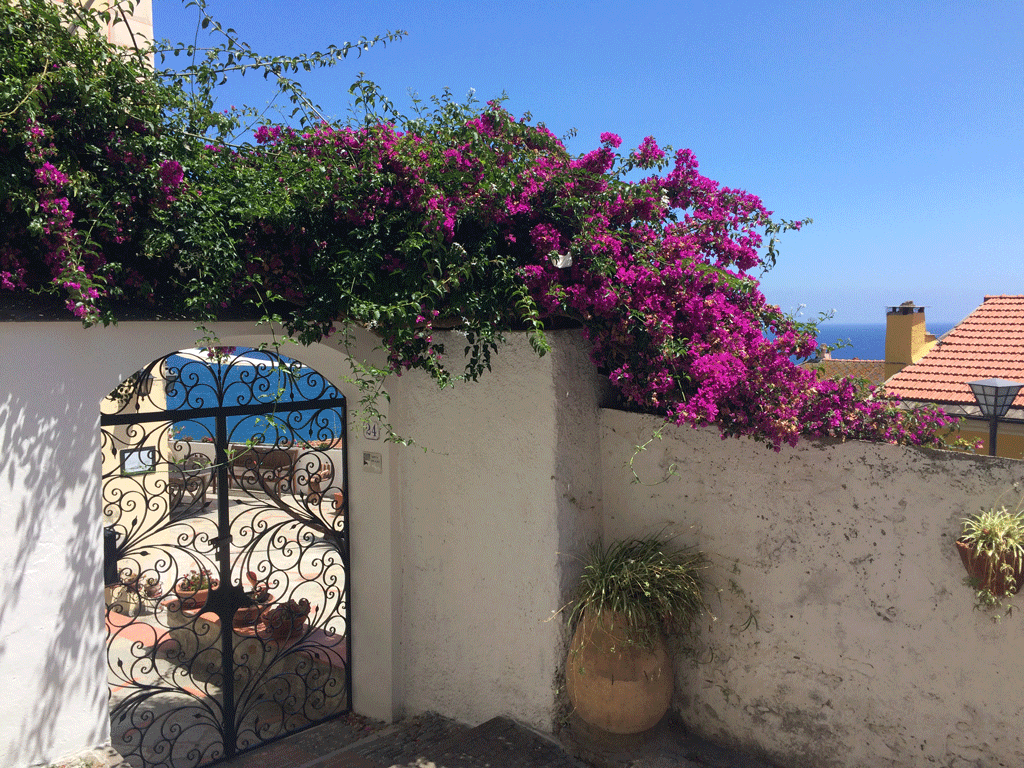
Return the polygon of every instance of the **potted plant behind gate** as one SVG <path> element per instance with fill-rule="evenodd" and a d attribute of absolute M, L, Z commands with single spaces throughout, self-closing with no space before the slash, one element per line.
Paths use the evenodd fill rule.
<path fill-rule="evenodd" d="M 180 601 L 181 608 L 188 610 L 200 610 L 204 608 L 210 591 L 217 588 L 219 581 L 211 577 L 210 572 L 205 568 L 193 569 L 186 575 L 181 577 L 175 585 L 175 592 Z"/>
<path fill-rule="evenodd" d="M 994 506 L 964 519 L 961 536 L 955 542 L 962 561 L 969 574 L 971 585 L 976 589 L 980 605 L 997 606 L 1000 597 L 1017 593 L 1021 586 L 1024 570 L 1024 497 L 1014 508 L 1010 509 L 1005 506 Z"/>
<path fill-rule="evenodd" d="M 613 734 L 636 734 L 650 729 L 660 721 L 669 707 L 673 690 L 674 672 L 665 636 L 693 633 L 697 618 L 707 610 L 704 601 L 706 558 L 699 550 L 670 548 L 670 540 L 659 536 L 621 541 L 604 548 L 600 543 L 593 545 L 586 559 L 578 592 L 571 604 L 570 627 L 575 627 L 566 664 L 566 689 L 576 715 L 588 725 Z"/>

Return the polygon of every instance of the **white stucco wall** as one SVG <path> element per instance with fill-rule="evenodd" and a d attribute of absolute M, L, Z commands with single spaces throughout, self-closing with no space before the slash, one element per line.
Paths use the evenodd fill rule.
<path fill-rule="evenodd" d="M 556 332 L 552 354 L 538 359 L 522 336 L 513 334 L 480 382 L 441 390 L 420 374 L 390 380 L 390 418 L 399 434 L 417 441 L 407 449 L 368 439 L 353 412 L 360 395 L 346 377 L 350 361 L 334 343 L 284 351 L 328 377 L 349 398 L 349 507 L 352 542 L 353 677 L 356 712 L 385 719 L 432 709 L 473 724 L 502 713 L 548 729 L 564 654 L 563 620 L 550 618 L 570 595 L 586 545 L 602 530 L 607 539 L 657 532 L 668 525 L 712 554 L 718 594 L 711 601 L 718 620 L 704 628 L 699 665 L 678 664 L 676 706 L 690 726 L 707 737 L 762 750 L 782 765 L 826 767 L 1021 765 L 1024 752 L 1018 727 L 1024 708 L 1016 673 L 1020 616 L 996 624 L 976 610 L 953 546 L 960 519 L 1024 478 L 1024 463 L 859 443 L 806 442 L 777 454 L 749 441 L 721 441 L 714 432 L 670 428 L 633 463 L 645 483 L 653 483 L 675 462 L 680 476 L 656 485 L 634 484 L 626 463 L 661 420 L 597 409 L 602 391 L 578 333 Z M 185 323 L 126 323 L 111 329 L 83 329 L 73 322 L 0 325 L 0 353 L 7 362 L 0 402 L 0 518 L 7 527 L 0 546 L 0 764 L 20 768 L 105 742 L 108 736 L 100 505 L 99 400 L 123 378 L 159 356 L 196 343 L 197 332 Z M 254 346 L 266 338 L 244 323 L 215 327 L 223 344 Z M 360 336 L 355 351 L 369 355 L 374 339 Z"/>
<path fill-rule="evenodd" d="M 0 356 L 5 362 L 0 403 L 0 517 L 6 528 L 0 539 L 0 679 L 6 692 L 0 701 L 0 765 L 17 768 L 54 759 L 109 740 L 102 565 L 99 404 L 121 379 L 168 352 L 194 345 L 201 334 L 187 323 L 123 323 L 115 327 L 84 329 L 74 322 L 0 324 Z M 360 471 L 363 445 L 382 450 L 349 423 L 349 506 L 354 570 L 352 588 L 354 705 L 357 712 L 389 720 L 400 708 L 395 681 L 397 638 L 392 626 L 401 603 L 393 553 L 397 508 L 391 501 L 390 452 L 384 448 L 384 473 L 372 476 Z M 291 345 L 283 351 L 331 378 L 352 404 L 360 399 L 355 387 L 344 379 L 349 361 L 334 344 L 305 348 Z M 267 339 L 245 323 L 214 325 L 224 344 L 254 345 Z M 355 349 L 369 354 L 373 339 L 359 337 Z"/>
<path fill-rule="evenodd" d="M 382 720 L 430 709 L 473 723 L 503 713 L 549 728 L 564 645 L 561 616 L 548 620 L 565 600 L 580 566 L 574 558 L 596 534 L 601 520 L 597 406 L 601 390 L 579 333 L 555 332 L 553 353 L 538 359 L 522 335 L 512 334 L 481 382 L 441 391 L 423 376 L 408 375 L 390 382 L 392 403 L 379 402 L 400 434 L 416 439 L 409 449 L 367 437 L 355 411 L 360 395 L 349 379 L 349 359 L 333 341 L 308 348 L 290 345 L 282 351 L 324 374 L 349 398 L 349 520 L 351 533 L 354 709 Z M 168 352 L 194 346 L 200 333 L 185 323 L 124 323 L 112 328 L 84 329 L 74 322 L 3 323 L 0 352 L 9 363 L 0 400 L 0 517 L 9 527 L 0 545 L 0 677 L 9 692 L 0 703 L 0 765 L 29 766 L 109 741 L 102 568 L 99 402 L 121 379 Z M 255 346 L 268 338 L 245 323 L 213 326 L 222 345 Z M 373 356 L 374 338 L 360 334 L 353 349 L 361 356 Z"/>
<path fill-rule="evenodd" d="M 597 432 L 598 381 L 579 335 L 571 332 L 552 332 L 553 352 L 539 360 L 522 334 L 514 334 L 494 358 L 493 369 L 478 382 L 440 390 L 419 376 L 405 374 L 393 389 L 393 414 L 398 431 L 419 444 L 400 453 L 397 477 L 401 508 L 402 614 L 402 676 L 407 712 L 434 710 L 473 724 L 503 713 L 544 728 L 551 728 L 556 676 L 562 664 L 562 617 L 549 620 L 566 599 L 562 562 L 596 534 L 599 510 Z M 451 338 L 450 348 L 462 348 L 458 338 Z"/>
<path fill-rule="evenodd" d="M 0 355 L 5 362 L 0 407 L 0 516 L 5 528 L 0 540 L 0 682 L 5 692 L 0 699 L 0 765 L 17 766 L 107 741 L 104 644 L 99 444 L 99 393 L 91 398 L 77 383 L 108 380 L 102 364 L 107 351 L 96 347 L 97 340 L 66 324 L 20 325 L 0 325 Z"/>
<path fill-rule="evenodd" d="M 675 462 L 679 476 L 655 485 L 632 484 L 625 462 L 661 421 L 655 418 L 602 411 L 604 534 L 608 540 L 675 529 L 681 542 L 698 545 L 712 555 L 711 579 L 722 592 L 710 601 L 718 621 L 705 623 L 698 664 L 678 661 L 676 705 L 686 723 L 705 737 L 762 750 L 782 766 L 805 767 L 1024 766 L 1024 698 L 1020 692 L 1021 615 L 1015 614 L 997 623 L 977 609 L 954 546 L 962 517 L 992 503 L 1024 475 L 1024 462 L 861 443 L 805 442 L 777 453 L 746 440 L 722 441 L 714 431 L 668 427 L 634 462 L 644 483 L 655 483 Z"/>

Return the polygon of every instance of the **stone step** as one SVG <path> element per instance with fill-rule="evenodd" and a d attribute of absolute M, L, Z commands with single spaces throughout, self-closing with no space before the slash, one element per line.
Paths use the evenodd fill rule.
<path fill-rule="evenodd" d="M 495 717 L 442 745 L 438 752 L 427 756 L 439 768 L 533 768 L 585 768 L 584 764 L 569 756 L 558 742 L 507 717 Z"/>
<path fill-rule="evenodd" d="M 384 727 L 358 742 L 346 746 L 344 750 L 366 758 L 385 768 L 394 765 L 410 764 L 430 753 L 436 752 L 440 746 L 469 731 L 470 727 L 435 713 L 424 713 Z"/>
<path fill-rule="evenodd" d="M 405 724 L 399 724 L 397 731 L 385 733 L 386 729 L 368 738 L 364 744 L 350 747 L 353 751 L 383 766 L 424 766 L 430 762 L 437 768 L 582 768 L 583 764 L 573 759 L 552 739 L 506 717 L 496 717 L 474 728 L 462 725 L 436 715 L 416 717 L 412 728 L 402 734 Z"/>

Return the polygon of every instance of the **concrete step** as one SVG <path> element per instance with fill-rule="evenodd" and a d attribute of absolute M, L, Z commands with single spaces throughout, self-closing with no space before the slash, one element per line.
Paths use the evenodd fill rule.
<path fill-rule="evenodd" d="M 437 715 L 427 715 L 413 718 L 412 728 L 407 728 L 406 722 L 397 724 L 394 731 L 387 728 L 369 738 L 361 745 L 352 745 L 352 751 L 388 768 L 392 766 L 417 766 L 421 768 L 431 764 L 437 768 L 585 768 L 584 764 L 570 757 L 556 741 L 507 717 L 496 717 L 472 729 Z"/>

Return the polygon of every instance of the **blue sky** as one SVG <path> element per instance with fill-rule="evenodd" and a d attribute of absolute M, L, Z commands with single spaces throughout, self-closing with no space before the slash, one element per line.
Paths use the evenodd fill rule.
<path fill-rule="evenodd" d="M 767 299 L 808 319 L 835 308 L 835 323 L 884 322 L 884 307 L 910 299 L 927 307 L 930 320 L 956 323 L 990 294 L 1024 294 L 1024 228 L 1017 230 L 1024 207 L 1024 2 L 1017 0 L 865 2 L 634 2 L 361 0 L 209 0 L 211 14 L 262 53 L 295 54 L 399 29 L 409 32 L 404 40 L 371 50 L 337 68 L 298 78 L 330 117 L 347 114 L 348 87 L 361 70 L 403 108 L 410 89 L 426 97 L 448 88 L 460 98 L 472 88 L 482 101 L 507 93 L 506 107 L 518 116 L 528 111 L 558 135 L 577 129 L 568 147 L 578 153 L 597 147 L 601 131 L 617 132 L 631 149 L 651 134 L 663 145 L 693 149 L 706 176 L 760 196 L 770 210 L 785 218 L 814 218 L 812 226 L 783 238 L 778 266 L 761 279 Z M 153 0 L 156 37 L 192 41 L 199 15 L 179 0 Z M 261 77 L 248 76 L 225 87 L 220 105 L 264 104 L 271 96 Z"/>

